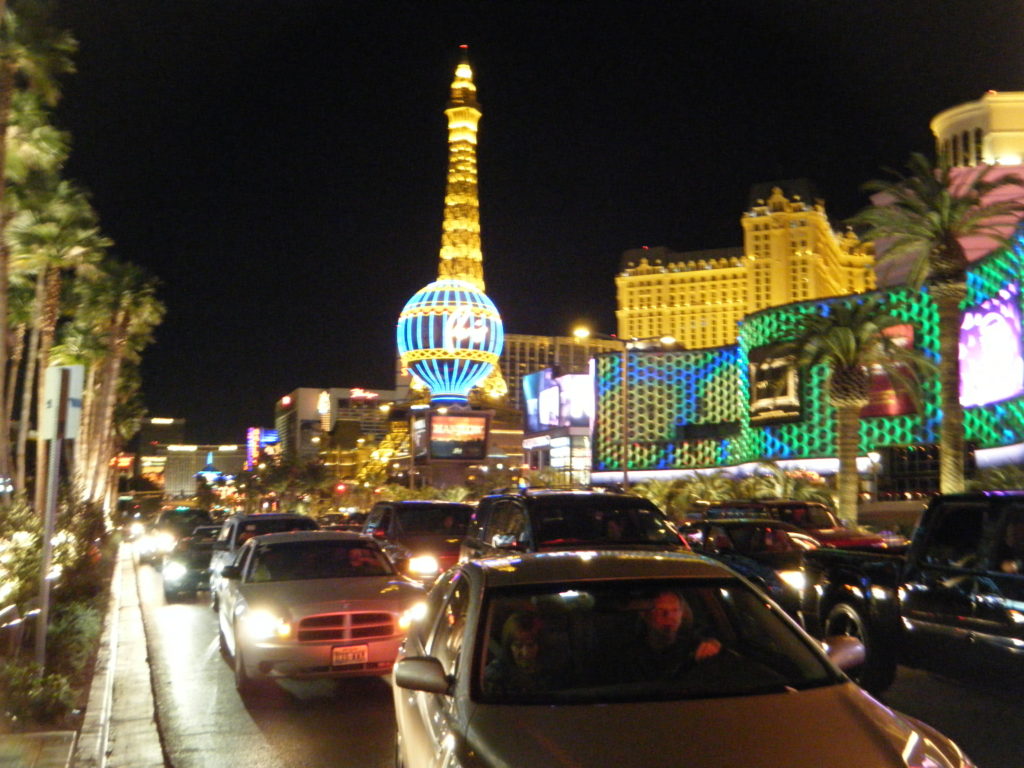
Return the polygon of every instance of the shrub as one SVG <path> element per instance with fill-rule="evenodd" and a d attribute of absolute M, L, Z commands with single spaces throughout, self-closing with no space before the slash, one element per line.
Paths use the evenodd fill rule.
<path fill-rule="evenodd" d="M 11 661 L 0 666 L 0 702 L 8 715 L 18 720 L 39 723 L 56 723 L 68 715 L 74 705 L 74 695 L 66 676 L 58 673 L 41 674 L 39 666 L 33 662 Z"/>
<path fill-rule="evenodd" d="M 79 601 L 56 605 L 51 617 L 46 645 L 47 653 L 47 668 L 53 671 L 77 680 L 92 658 L 102 629 L 102 612 L 90 603 Z"/>

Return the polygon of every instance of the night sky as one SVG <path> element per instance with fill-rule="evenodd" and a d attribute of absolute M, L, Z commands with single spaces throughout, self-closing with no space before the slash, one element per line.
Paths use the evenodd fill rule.
<path fill-rule="evenodd" d="M 1024 90 L 1024 0 L 810 0 L 679 2 L 356 2 L 344 0 L 57 0 L 57 22 L 80 40 L 76 74 L 67 78 L 56 122 L 74 138 L 67 175 L 88 190 L 117 254 L 156 273 L 168 314 L 143 364 L 145 400 L 151 415 L 186 418 L 189 439 L 201 442 L 240 442 L 248 425 L 271 425 L 274 400 L 296 387 L 393 386 L 394 326 L 407 298 L 436 276 L 447 159 L 445 105 L 461 43 L 468 44 L 483 113 L 478 151 L 485 280 L 509 333 L 566 335 L 581 318 L 602 332 L 614 332 L 614 278 L 623 250 L 649 244 L 682 251 L 742 245 L 741 216 L 754 183 L 800 177 L 813 178 L 836 228 L 867 201 L 860 185 L 904 164 L 911 151 L 933 152 L 929 121 L 939 111 L 994 90 Z"/>

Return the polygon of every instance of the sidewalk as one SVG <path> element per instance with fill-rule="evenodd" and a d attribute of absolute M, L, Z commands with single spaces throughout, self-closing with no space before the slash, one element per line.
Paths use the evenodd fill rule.
<path fill-rule="evenodd" d="M 0 735 L 0 768 L 166 768 L 155 720 L 155 711 L 144 628 L 136 576 L 136 566 L 130 544 L 121 544 L 111 583 L 111 594 L 84 720 L 80 732 L 68 731 Z"/>
<path fill-rule="evenodd" d="M 157 727 L 146 641 L 136 575 L 136 566 L 130 544 L 121 544 L 111 584 L 111 599 L 83 724 L 68 765 L 78 768 L 166 768 Z M 36 763 L 32 768 L 43 768 L 44 764 Z"/>

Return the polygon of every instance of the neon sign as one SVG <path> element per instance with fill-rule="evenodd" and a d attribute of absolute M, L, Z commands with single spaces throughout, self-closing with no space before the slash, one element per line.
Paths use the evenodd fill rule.
<path fill-rule="evenodd" d="M 982 405 L 1015 397 L 1024 392 L 1024 358 L 1021 347 L 1021 319 L 1018 283 L 1007 283 L 995 295 L 963 313 L 959 337 L 960 401 L 964 407 Z"/>

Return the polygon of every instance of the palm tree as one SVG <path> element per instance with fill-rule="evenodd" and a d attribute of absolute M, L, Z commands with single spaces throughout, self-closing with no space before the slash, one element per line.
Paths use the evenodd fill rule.
<path fill-rule="evenodd" d="M 140 351 L 152 341 L 152 329 L 162 321 L 165 309 L 156 296 L 157 280 L 140 267 L 107 258 L 92 277 L 83 277 L 76 281 L 76 289 L 81 299 L 73 328 L 92 337 L 91 343 L 80 339 L 77 344 L 87 355 L 83 363 L 88 361 L 80 437 L 76 444 L 76 468 L 84 500 L 102 500 L 108 486 L 106 468 L 114 453 L 118 423 L 114 417 L 116 405 L 125 402 L 123 367 L 126 362 L 137 362 Z"/>
<path fill-rule="evenodd" d="M 41 422 L 44 403 L 42 388 L 44 381 L 42 373 L 48 366 L 61 306 L 62 272 L 67 269 L 79 270 L 98 259 L 110 242 L 100 234 L 95 213 L 84 194 L 68 182 L 57 180 L 52 174 L 38 173 L 22 188 L 23 207 L 9 225 L 7 234 L 17 266 L 36 274 L 36 301 L 33 311 L 32 333 L 33 341 L 29 351 L 30 363 L 26 371 L 27 380 L 23 390 L 22 420 L 27 423 L 32 388 L 27 381 L 34 376 L 37 393 L 37 420 Z M 35 504 L 38 509 L 42 508 L 45 479 L 45 445 L 39 439 L 36 450 Z M 18 433 L 19 475 L 24 473 L 24 439 L 23 427 Z"/>
<path fill-rule="evenodd" d="M 68 33 L 51 31 L 44 22 L 41 3 L 19 0 L 16 13 L 6 0 L 0 0 L 0 137 L 6 137 L 16 89 L 32 91 L 48 104 L 56 104 L 59 94 L 55 79 L 58 74 L 72 71 L 71 55 L 78 45 Z M 8 312 L 9 252 L 5 238 L 0 237 L 0 321 L 6 322 Z M 0 231 L 4 230 L 11 217 L 12 208 L 6 196 L 7 142 L 0 140 L 0 185 Z M 0 475 L 9 476 L 10 454 L 10 412 L 3 408 L 0 412 Z M 6 361 L 8 357 L 6 333 L 0 333 L 0 361 Z M 5 376 L 0 371 L 0 403 L 7 402 Z"/>
<path fill-rule="evenodd" d="M 760 461 L 754 473 L 736 482 L 736 498 L 771 499 L 775 498 L 820 502 L 833 509 L 835 504 L 831 491 L 822 478 L 797 470 L 788 470 L 773 461 Z"/>
<path fill-rule="evenodd" d="M 823 315 L 809 314 L 802 318 L 797 341 L 798 368 L 824 364 L 830 369 L 828 384 L 830 403 L 836 408 L 838 471 L 838 515 L 849 524 L 856 524 L 859 492 L 859 477 L 856 464 L 859 446 L 860 413 L 867 403 L 872 369 L 880 369 L 917 399 L 915 372 L 935 366 L 919 352 L 898 343 L 885 331 L 906 322 L 889 314 L 879 297 L 870 296 L 861 301 L 842 302 L 832 305 L 823 305 Z"/>
<path fill-rule="evenodd" d="M 894 173 L 896 179 L 870 181 L 864 189 L 879 194 L 880 205 L 867 207 L 851 220 L 854 226 L 864 226 L 863 240 L 890 240 L 880 262 L 908 260 L 910 268 L 907 284 L 917 290 L 926 285 L 937 309 L 939 328 L 939 374 L 942 417 L 939 437 L 940 459 L 940 490 L 944 493 L 963 491 L 965 480 L 963 410 L 960 404 L 959 348 L 960 306 L 966 297 L 966 256 L 961 240 L 966 237 L 981 236 L 990 239 L 997 246 L 1008 245 L 1003 228 L 1024 213 L 1024 202 L 1016 199 L 991 202 L 990 192 L 1012 186 L 1024 186 L 1024 180 L 1012 175 L 990 178 L 992 168 L 988 166 L 956 170 L 943 162 L 934 167 L 924 155 L 914 153 L 908 164 L 909 174 Z"/>

